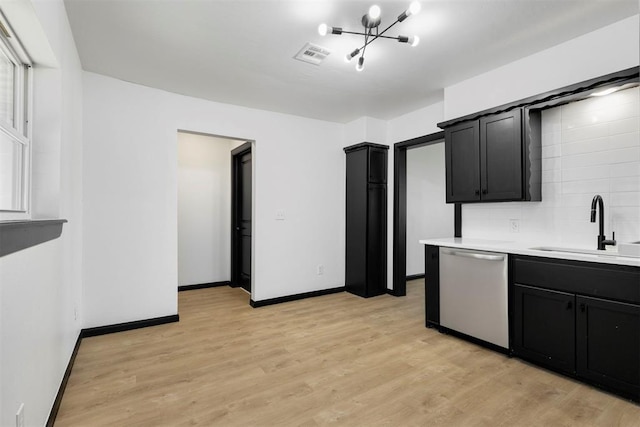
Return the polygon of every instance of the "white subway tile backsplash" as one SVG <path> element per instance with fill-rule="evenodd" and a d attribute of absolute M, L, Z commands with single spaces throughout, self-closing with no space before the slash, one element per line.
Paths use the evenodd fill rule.
<path fill-rule="evenodd" d="M 562 210 L 570 207 L 583 207 L 581 208 L 589 207 L 594 196 L 594 194 L 588 193 L 576 193 L 572 194 L 564 194 L 562 197 Z"/>
<path fill-rule="evenodd" d="M 561 131 L 561 108 L 554 108 L 552 109 L 544 110 L 542 113 L 542 117 L 541 130 L 543 134 L 552 133 L 556 133 Z"/>
<path fill-rule="evenodd" d="M 610 179 L 612 191 L 621 192 L 640 192 L 640 179 L 637 177 L 619 177 Z"/>
<path fill-rule="evenodd" d="M 562 156 L 562 168 L 574 168 L 598 165 L 610 165 L 619 163 L 634 162 L 640 161 L 640 147 L 631 147 L 621 149 L 591 153 Z"/>
<path fill-rule="evenodd" d="M 611 192 L 610 206 L 615 207 L 635 207 L 640 206 L 640 191 L 630 191 L 628 192 Z"/>
<path fill-rule="evenodd" d="M 638 132 L 640 129 L 640 119 L 637 117 L 631 118 L 610 122 L 608 131 L 609 135 L 614 135 L 628 133 Z"/>
<path fill-rule="evenodd" d="M 628 163 L 612 165 L 610 169 L 610 176 L 613 177 L 632 176 L 636 176 L 636 177 L 640 176 L 640 162 L 635 162 L 633 163 Z"/>
<path fill-rule="evenodd" d="M 629 147 L 636 147 L 640 146 L 640 132 L 630 132 L 628 133 L 614 134 L 609 137 L 612 149 L 618 148 Z"/>
<path fill-rule="evenodd" d="M 546 133 L 542 135 L 542 139 L 541 144 L 544 148 L 544 146 L 555 145 L 561 143 L 561 141 L 562 133 L 559 131 L 555 131 L 557 132 Z"/>
<path fill-rule="evenodd" d="M 637 117 L 639 112 L 640 106 L 636 103 L 631 102 L 618 105 L 607 106 L 600 108 L 594 108 L 587 111 L 581 111 L 577 113 L 569 114 L 563 112 L 562 117 L 562 131 L 567 130 L 604 123 Z"/>
<path fill-rule="evenodd" d="M 610 143 L 609 137 L 604 137 L 600 138 L 590 139 L 585 139 L 575 142 L 566 143 L 562 145 L 562 151 L 564 155 L 571 155 L 588 153 L 602 151 L 606 151 Z"/>
<path fill-rule="evenodd" d="M 588 167 L 572 168 L 568 168 L 561 170 L 561 175 L 562 181 L 579 181 L 593 179 L 602 179 L 610 177 L 610 173 L 611 165 L 597 165 L 599 166 Z"/>
<path fill-rule="evenodd" d="M 562 145 L 558 144 L 555 145 L 541 146 L 542 159 L 555 158 L 557 158 L 561 156 L 562 150 Z"/>
<path fill-rule="evenodd" d="M 605 122 L 601 123 L 591 124 L 587 126 L 582 126 L 572 127 L 562 131 L 562 142 L 565 143 L 587 139 L 591 139 L 605 137 L 609 135 L 609 124 Z"/>
<path fill-rule="evenodd" d="M 584 247 L 595 247 L 598 224 L 590 223 L 590 205 L 595 194 L 601 194 L 605 204 L 605 233 L 609 238 L 615 229 L 618 242 L 640 241 L 640 91 L 637 87 L 599 98 L 593 98 L 542 111 L 542 201 L 463 205 L 463 236 L 470 237 L 538 242 L 542 244 Z M 509 219 L 520 219 L 520 233 L 510 233 Z"/>
<path fill-rule="evenodd" d="M 555 158 L 546 158 L 544 162 L 542 162 L 542 166 L 541 169 L 542 171 L 549 170 L 553 170 L 560 169 L 561 167 L 561 158 L 557 157 Z"/>

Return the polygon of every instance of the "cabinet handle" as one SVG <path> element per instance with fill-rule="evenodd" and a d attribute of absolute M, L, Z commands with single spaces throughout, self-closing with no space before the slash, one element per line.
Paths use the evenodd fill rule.
<path fill-rule="evenodd" d="M 581 303 L 580 306 L 580 311 L 584 313 L 586 309 L 586 305 L 583 303 Z"/>
<path fill-rule="evenodd" d="M 571 301 L 568 301 L 566 307 L 567 310 L 573 309 L 572 308 L 573 305 Z"/>
<path fill-rule="evenodd" d="M 483 189 L 482 192 L 482 194 L 486 195 L 488 191 L 486 190 L 488 189 Z"/>
<path fill-rule="evenodd" d="M 480 195 L 480 191 L 479 190 L 475 190 L 475 195 Z"/>

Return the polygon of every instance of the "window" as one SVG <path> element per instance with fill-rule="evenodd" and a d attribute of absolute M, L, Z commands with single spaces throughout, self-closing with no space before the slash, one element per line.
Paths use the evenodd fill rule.
<path fill-rule="evenodd" d="M 29 99 L 31 91 L 31 73 L 30 62 L 15 35 L 11 32 L 10 27 L 4 17 L 0 13 L 0 215 L 0 219 L 12 219 L 11 213 L 25 217 L 28 209 L 29 172 L 30 160 L 30 110 Z"/>

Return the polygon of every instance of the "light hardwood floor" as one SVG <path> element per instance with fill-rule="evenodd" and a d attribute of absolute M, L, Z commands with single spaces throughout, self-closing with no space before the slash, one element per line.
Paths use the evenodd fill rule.
<path fill-rule="evenodd" d="M 179 323 L 83 339 L 57 418 L 56 426 L 169 426 L 192 425 L 221 426 L 314 426 L 318 425 L 377 426 L 640 426 L 640 406 L 561 376 L 424 327 L 424 293 L 422 280 L 408 283 L 408 296 L 402 299 L 386 295 L 368 299 L 342 293 L 254 309 L 248 305 L 248 295 L 241 290 L 226 287 L 187 291 L 179 294 Z"/>

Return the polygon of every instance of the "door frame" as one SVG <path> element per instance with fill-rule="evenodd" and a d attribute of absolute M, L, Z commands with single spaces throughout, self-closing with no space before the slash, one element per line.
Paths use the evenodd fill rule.
<path fill-rule="evenodd" d="M 238 211 L 239 201 L 238 193 L 239 187 L 238 177 L 239 169 L 238 164 L 243 154 L 252 153 L 252 180 L 253 182 L 253 163 L 252 142 L 249 141 L 232 150 L 231 153 L 231 242 L 231 255 L 230 259 L 231 263 L 231 274 L 230 287 L 241 287 L 240 272 L 240 260 L 237 253 L 240 248 L 240 243 L 236 233 L 236 219 Z M 252 253 L 251 262 L 252 270 L 254 261 L 253 254 L 254 241 L 253 222 L 254 187 L 252 182 L 252 225 L 251 241 Z M 253 292 L 254 286 L 253 270 L 251 276 L 251 292 Z"/>
<path fill-rule="evenodd" d="M 407 220 L 407 150 L 409 149 L 441 143 L 444 139 L 444 132 L 440 131 L 394 144 L 394 181 L 393 204 L 393 286 L 389 293 L 395 296 L 406 296 L 406 244 L 407 238 L 406 234 Z M 461 237 L 461 203 L 456 203 L 454 207 L 454 237 Z"/>

